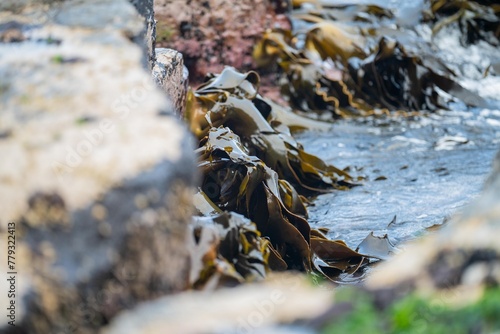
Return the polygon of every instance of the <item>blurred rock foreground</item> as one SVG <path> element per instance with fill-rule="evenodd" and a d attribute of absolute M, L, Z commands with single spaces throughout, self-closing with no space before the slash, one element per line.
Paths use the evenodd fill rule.
<path fill-rule="evenodd" d="M 336 306 L 332 287 L 314 286 L 303 276 L 289 273 L 274 275 L 264 282 L 214 292 L 186 292 L 165 296 L 188 288 L 189 255 L 185 245 L 191 213 L 191 188 L 196 184 L 195 161 L 190 136 L 174 114 L 182 112 L 186 80 L 182 54 L 172 50 L 155 49 L 155 27 L 153 17 L 153 1 L 100 0 L 34 1 L 7 0 L 0 3 L 0 249 L 7 249 L 7 222 L 16 222 L 16 267 L 17 273 L 16 328 L 0 321 L 0 332 L 25 333 L 212 333 L 291 332 L 291 327 L 284 326 L 299 320 L 324 319 Z M 497 285 L 500 280 L 500 244 L 497 239 L 500 223 L 500 155 L 483 194 L 470 208 L 438 232 L 413 243 L 400 255 L 378 267 L 366 283 L 366 291 L 387 301 L 409 291 L 431 294 L 446 290 L 478 292 L 486 285 Z M 7 305 L 6 284 L 0 284 L 0 305 Z M 1 272 L 7 272 L 6 261 L 1 260 Z M 257 0 L 255 9 L 266 8 Z M 216 1 L 207 1 L 209 6 L 215 6 Z"/>
<path fill-rule="evenodd" d="M 184 243 L 191 212 L 190 196 L 195 177 L 195 165 L 191 138 L 174 113 L 175 100 L 170 101 L 155 84 L 149 71 L 154 57 L 152 1 L 100 0 L 73 1 L 0 1 L 0 182 L 0 245 L 3 255 L 7 247 L 7 222 L 16 222 L 16 268 L 17 272 L 16 327 L 8 326 L 5 320 L 0 321 L 0 332 L 51 333 L 94 332 L 122 310 L 132 307 L 140 301 L 154 298 L 187 288 L 188 256 Z M 2 278 L 0 305 L 8 305 L 6 285 Z M 0 265 L 2 273 L 8 272 L 5 258 Z M 162 80 L 169 81 L 171 73 L 165 73 Z M 182 74 L 182 61 L 170 67 L 179 66 Z"/>

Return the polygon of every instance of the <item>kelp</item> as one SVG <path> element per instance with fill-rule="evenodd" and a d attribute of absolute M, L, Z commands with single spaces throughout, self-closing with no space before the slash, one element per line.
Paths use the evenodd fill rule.
<path fill-rule="evenodd" d="M 198 264 L 192 279 L 196 287 L 211 286 L 215 284 L 233 284 L 246 280 L 253 280 L 264 275 L 267 270 L 280 270 L 293 269 L 317 272 L 335 282 L 342 283 L 360 274 L 368 264 L 381 258 L 379 249 L 373 253 L 361 243 L 361 250 L 352 250 L 341 240 L 329 240 L 322 230 L 311 229 L 307 221 L 307 211 L 304 198 L 294 188 L 311 191 L 319 191 L 350 186 L 350 176 L 345 172 L 327 164 L 320 159 L 305 152 L 292 136 L 289 127 L 296 128 L 302 127 L 321 128 L 322 123 L 301 117 L 257 94 L 260 78 L 255 72 L 241 73 L 227 67 L 220 75 L 211 75 L 203 85 L 189 94 L 186 118 L 193 132 L 199 138 L 200 146 L 196 151 L 199 157 L 199 167 L 203 180 L 199 192 L 194 198 L 194 204 L 199 214 L 215 218 L 226 212 L 233 212 L 243 215 L 253 222 L 258 232 L 247 236 L 254 229 L 238 226 L 238 230 L 246 231 L 245 237 L 235 238 L 236 232 L 225 232 L 214 237 L 213 229 L 197 228 L 195 236 L 198 243 L 196 249 Z M 249 237 L 253 246 L 252 257 L 247 250 Z M 233 251 L 228 253 L 225 246 L 227 237 Z"/>
<path fill-rule="evenodd" d="M 352 276 L 357 273 L 360 273 L 369 263 L 369 258 L 348 247 L 342 240 L 330 240 L 321 233 L 315 232 L 311 237 L 311 246 L 314 255 L 312 262 L 315 270 L 320 273 L 325 277 L 337 283 L 342 283 L 340 276 Z"/>
<path fill-rule="evenodd" d="M 296 127 L 305 126 L 313 121 L 305 119 L 284 110 L 258 94 L 259 78 L 256 72 L 240 73 L 228 66 L 220 75 L 211 77 L 195 91 L 188 94 L 187 103 L 186 118 L 194 134 L 200 139 L 207 135 L 212 127 L 224 126 L 229 128 L 240 137 L 244 145 L 249 148 L 251 154 L 260 158 L 269 167 L 276 171 L 281 179 L 288 180 L 304 189 L 312 191 L 327 191 L 334 188 L 339 189 L 345 189 L 353 185 L 349 174 L 304 151 L 302 146 L 292 137 L 287 125 Z M 316 121 L 313 126 L 318 126 Z"/>
<path fill-rule="evenodd" d="M 421 42 L 415 43 L 410 34 L 387 27 L 379 27 L 372 24 L 355 26 L 344 24 L 331 16 L 336 15 L 342 19 L 353 18 L 352 8 L 348 7 L 330 9 L 320 13 L 313 10 L 308 14 L 303 13 L 294 17 L 315 23 L 308 26 L 307 31 L 298 31 L 295 36 L 289 31 L 278 30 L 265 33 L 261 40 L 254 49 L 254 56 L 261 65 L 277 63 L 282 71 L 280 83 L 282 91 L 293 108 L 307 112 L 322 113 L 328 111 L 332 118 L 366 116 L 389 113 L 390 110 L 402 113 L 424 110 L 446 109 L 450 101 L 459 100 L 470 106 L 484 106 L 485 102 L 478 95 L 467 90 L 460 85 L 454 72 L 432 54 L 431 45 Z M 373 8 L 369 10 L 389 18 L 390 13 Z M 411 47 L 404 46 L 405 42 L 413 42 Z M 343 16 L 338 14 L 344 12 Z"/>
<path fill-rule="evenodd" d="M 279 178 L 277 173 L 270 168 L 258 157 L 250 155 L 249 151 L 229 128 L 220 127 L 211 129 L 206 137 L 201 140 L 202 145 L 197 151 L 200 161 L 199 166 L 204 180 L 196 201 L 199 214 L 213 214 L 215 206 L 222 211 L 232 211 L 243 215 L 253 221 L 262 238 L 269 241 L 265 248 L 261 245 L 260 249 L 265 261 L 261 263 L 264 267 L 273 270 L 295 269 L 300 270 L 315 270 L 336 282 L 338 275 L 350 275 L 355 273 L 359 268 L 368 264 L 370 260 L 379 259 L 377 255 L 373 256 L 369 252 L 363 253 L 352 250 L 344 242 L 328 240 L 320 230 L 311 229 L 307 221 L 307 211 L 302 198 L 290 183 Z M 235 264 L 235 269 L 240 276 L 231 271 L 225 272 L 223 277 L 235 279 L 246 276 L 255 277 L 256 270 L 247 269 L 243 274 Z M 201 271 L 202 281 L 207 281 L 205 272 L 213 273 L 215 269 L 213 265 Z M 234 248 L 234 244 L 238 241 L 232 241 Z"/>
<path fill-rule="evenodd" d="M 258 67 L 268 67 L 281 59 L 297 59 L 299 51 L 291 46 L 294 39 L 290 30 L 276 29 L 271 31 L 267 31 L 260 40 L 254 47 L 252 54 Z"/>
<path fill-rule="evenodd" d="M 453 79 L 454 73 L 440 61 L 434 58 L 423 58 L 412 52 L 407 51 L 397 40 L 381 37 L 377 51 L 364 61 L 353 61 L 350 70 L 351 77 L 355 85 L 358 95 L 373 105 L 377 105 L 392 110 L 433 110 L 447 108 L 448 98 L 442 92 L 457 96 L 466 104 L 477 106 L 481 106 L 485 103 L 478 95 L 466 90 Z"/>
<path fill-rule="evenodd" d="M 284 70 L 283 76 L 286 80 L 281 89 L 282 93 L 288 97 L 288 102 L 295 108 L 307 112 L 313 112 L 321 115 L 328 111 L 333 119 L 361 116 L 367 116 L 380 112 L 361 99 L 357 98 L 343 79 L 345 73 L 335 68 L 325 69 L 304 58 L 299 61 L 285 61 L 280 64 Z"/>
<path fill-rule="evenodd" d="M 236 212 L 244 215 L 256 223 L 258 229 L 262 234 L 270 239 L 274 248 L 282 259 L 286 262 L 288 267 L 304 270 L 310 269 L 310 257 L 309 240 L 310 228 L 305 218 L 307 212 L 298 194 L 295 190 L 287 181 L 279 179 L 277 173 L 270 168 L 261 160 L 255 156 L 250 156 L 247 149 L 241 144 L 239 137 L 227 128 L 221 127 L 212 129 L 203 141 L 203 146 L 196 150 L 200 156 L 200 162 L 199 167 L 202 172 L 203 178 L 201 189 L 213 203 L 223 210 Z"/>
<path fill-rule="evenodd" d="M 500 5 L 498 1 L 490 0 L 471 1 L 459 0 L 431 0 L 430 5 L 430 12 L 428 19 L 434 21 L 433 33 L 435 34 L 440 31 L 443 27 L 451 24 L 457 22 L 462 34 L 461 41 L 463 45 L 473 44 L 481 40 L 485 41 L 497 47 L 500 43 Z"/>
<path fill-rule="evenodd" d="M 192 260 L 190 282 L 194 288 L 202 288 L 206 286 L 214 286 L 233 284 L 256 280 L 264 278 L 269 269 L 268 263 L 271 253 L 269 241 L 260 237 L 260 233 L 252 222 L 243 216 L 235 213 L 224 213 L 208 217 L 193 217 L 192 232 L 193 243 L 191 256 Z"/>
<path fill-rule="evenodd" d="M 321 32 L 316 24 L 306 38 L 307 49 L 300 51 L 288 46 L 283 46 L 284 39 L 279 37 L 279 32 L 270 32 L 265 34 L 254 50 L 254 56 L 263 59 L 260 63 L 267 63 L 273 59 L 277 61 L 283 71 L 282 78 L 284 83 L 281 87 L 282 92 L 287 98 L 291 106 L 302 111 L 319 113 L 330 112 L 333 118 L 360 116 L 369 116 L 380 111 L 354 95 L 355 90 L 348 86 L 349 81 L 345 80 L 348 75 L 347 66 L 348 55 L 359 55 L 363 52 L 357 45 L 345 42 L 328 45 L 336 39 L 330 38 L 319 39 L 319 36 L 328 36 L 327 32 Z M 336 50 L 343 50 L 338 54 L 340 62 L 336 62 L 329 57 L 335 57 Z M 284 52 L 278 52 L 276 48 L 284 48 Z M 273 45 L 273 50 L 267 45 Z M 325 46 L 320 46 L 323 41 Z M 267 54 L 267 50 L 273 53 Z M 323 61 L 327 59 L 331 61 Z"/>
<path fill-rule="evenodd" d="M 329 130 L 333 127 L 329 123 L 308 118 L 299 116 L 295 113 L 291 112 L 288 108 L 281 106 L 271 100 L 267 99 L 264 101 L 271 107 L 269 115 L 267 118 L 268 121 L 273 128 L 279 129 L 281 128 L 283 132 L 289 132 L 282 125 L 286 126 L 292 134 L 295 132 L 306 130 L 325 131 Z"/>
<path fill-rule="evenodd" d="M 387 235 L 380 237 L 374 236 L 373 231 L 361 242 L 355 250 L 348 247 L 346 243 L 341 240 L 329 240 L 320 230 L 311 230 L 311 248 L 313 256 L 312 262 L 315 270 L 334 282 L 339 283 L 345 283 L 352 279 L 356 275 L 362 276 L 363 270 L 369 265 L 375 261 L 380 260 L 385 260 L 397 252 L 397 248 L 392 244 Z"/>
<path fill-rule="evenodd" d="M 362 58 L 366 58 L 366 52 L 360 44 L 364 39 L 360 34 L 358 29 L 352 29 L 356 31 L 349 32 L 347 27 L 343 27 L 338 23 L 327 21 L 321 21 L 310 28 L 309 29 L 306 35 L 305 48 L 308 52 L 314 51 L 318 53 L 322 59 L 330 58 L 334 60 L 338 59 L 345 63 L 352 57 Z"/>

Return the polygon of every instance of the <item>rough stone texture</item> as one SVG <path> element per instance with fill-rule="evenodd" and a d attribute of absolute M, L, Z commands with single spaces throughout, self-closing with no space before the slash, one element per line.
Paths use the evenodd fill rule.
<path fill-rule="evenodd" d="M 153 70 L 153 76 L 158 84 L 171 100 L 175 108 L 177 114 L 183 115 L 185 107 L 186 95 L 188 88 L 188 71 L 184 64 L 183 58 L 182 54 L 172 49 L 158 48 L 156 51 L 156 61 Z"/>
<path fill-rule="evenodd" d="M 201 292 L 187 292 L 143 304 L 133 310 L 125 312 L 115 319 L 102 333 L 107 334 L 140 334 L 181 333 L 186 334 L 193 333 L 290 333 L 292 329 L 279 331 L 274 325 L 317 317 L 325 313 L 331 304 L 333 296 L 333 291 L 314 286 L 303 276 L 290 273 L 273 274 L 265 282 L 258 284 L 250 284 L 229 289 L 222 289 L 213 294 L 209 294 Z"/>
<path fill-rule="evenodd" d="M 190 80 L 194 82 L 198 81 L 208 73 L 219 73 L 225 65 L 232 66 L 243 71 L 255 68 L 251 54 L 256 41 L 266 29 L 279 25 L 288 25 L 289 23 L 281 13 L 288 5 L 289 1 L 265 0 L 248 0 L 236 1 L 214 0 L 202 1 L 180 0 L 156 0 L 155 5 L 155 15 L 157 22 L 157 42 L 159 46 L 172 48 L 182 53 L 190 75 Z"/>
<path fill-rule="evenodd" d="M 154 17 L 154 11 L 153 0 L 129 0 L 135 7 L 138 12 L 143 18 L 145 22 L 144 29 L 141 35 L 141 39 L 145 42 L 143 44 L 145 48 L 147 56 L 147 65 L 150 69 L 154 66 L 155 58 L 156 31 L 156 25 Z"/>
<path fill-rule="evenodd" d="M 140 301 L 154 298 L 186 288 L 188 271 L 188 252 L 183 246 L 191 214 L 190 193 L 194 183 L 195 165 L 191 138 L 171 110 L 170 104 L 144 67 L 143 39 L 144 21 L 127 0 L 68 0 L 64 1 L 28 1 L 24 7 L 18 2 L 0 4 L 0 40 L 12 42 L 0 45 L 0 249 L 7 249 L 6 225 L 12 221 L 16 223 L 17 314 L 15 327 L 4 328 L 6 321 L 0 322 L 0 332 L 10 331 L 38 333 L 94 332 L 121 310 L 132 307 Z M 0 305 L 7 305 L 6 283 L 0 285 Z M 6 260 L 0 262 L 0 271 L 6 273 Z"/>

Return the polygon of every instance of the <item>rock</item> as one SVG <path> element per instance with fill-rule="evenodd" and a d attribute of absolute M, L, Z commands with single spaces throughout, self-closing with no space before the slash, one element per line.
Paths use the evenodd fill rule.
<path fill-rule="evenodd" d="M 185 127 L 177 119 L 167 98 L 155 84 L 144 64 L 143 40 L 144 20 L 127 0 L 69 0 L 64 2 L 31 1 L 25 5 L 4 3 L 0 4 L 0 36 L 7 29 L 15 29 L 19 36 L 10 43 L 0 44 L 0 148 L 2 158 L 0 166 L 0 245 L 2 252 L 7 249 L 7 223 L 14 222 L 16 239 L 15 259 L 16 283 L 16 327 L 8 326 L 4 320 L 0 324 L 0 332 L 43 333 L 73 332 L 92 333 L 122 310 L 133 307 L 139 302 L 185 289 L 188 283 L 188 253 L 184 244 L 191 213 L 191 196 L 196 172 L 192 140 Z M 11 302 L 5 290 L 6 284 L 0 284 L 0 306 Z M 5 258 L 0 265 L 2 273 L 9 272 Z"/>
<path fill-rule="evenodd" d="M 156 51 L 156 61 L 153 70 L 153 76 L 158 84 L 167 95 L 172 102 L 175 110 L 178 115 L 183 115 L 185 109 L 186 95 L 188 88 L 188 71 L 184 64 L 183 58 L 182 54 L 172 49 L 158 48 Z"/>
<path fill-rule="evenodd" d="M 279 0 L 246 0 L 235 2 L 231 2 L 219 0 L 199 1 L 178 0 L 156 0 L 155 5 L 155 13 L 157 21 L 157 42 L 159 46 L 172 48 L 182 53 L 192 82 L 198 82 L 208 73 L 219 73 L 225 65 L 234 67 L 242 71 L 256 68 L 251 55 L 254 46 L 265 30 L 277 26 L 287 27 L 290 23 L 282 13 L 289 7 L 289 1 Z"/>
<path fill-rule="evenodd" d="M 311 285 L 305 276 L 289 273 L 273 274 L 263 283 L 242 285 L 235 288 L 222 289 L 210 295 L 205 292 L 187 292 L 145 303 L 132 310 L 123 313 L 114 320 L 108 327 L 103 330 L 102 334 L 180 333 L 276 333 L 279 329 L 274 325 L 318 317 L 326 311 L 332 303 L 333 292 Z M 286 333 L 291 333 L 291 329 L 280 331 Z"/>
<path fill-rule="evenodd" d="M 156 37 L 156 23 L 154 17 L 154 11 L 153 0 L 129 0 L 135 7 L 139 14 L 143 17 L 145 24 L 145 28 L 142 33 L 141 38 L 144 42 L 140 42 L 139 44 L 144 45 L 147 56 L 146 63 L 147 61 L 147 67 L 151 69 L 154 65 L 156 56 L 155 57 Z"/>

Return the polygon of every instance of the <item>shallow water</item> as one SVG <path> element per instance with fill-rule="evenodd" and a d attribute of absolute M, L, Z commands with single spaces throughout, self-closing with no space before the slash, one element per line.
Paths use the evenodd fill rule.
<path fill-rule="evenodd" d="M 424 25 L 415 26 L 414 36 L 422 41 L 433 42 L 437 47 L 436 54 L 461 77 L 461 84 L 487 99 L 489 105 L 487 109 L 470 109 L 461 104 L 451 105 L 451 111 L 442 111 L 412 119 L 397 117 L 387 120 L 342 120 L 335 123 L 331 131 L 326 133 L 308 132 L 296 136 L 309 152 L 340 168 L 350 167 L 352 176 L 366 176 L 361 186 L 345 191 L 338 191 L 318 196 L 309 208 L 310 222 L 313 227 L 326 227 L 330 229 L 328 237 L 345 240 L 354 249 L 372 230 L 377 235 L 388 234 L 391 241 L 398 244 L 426 233 L 426 228 L 441 223 L 452 215 L 457 213 L 480 193 L 491 166 L 494 155 L 499 148 L 500 138 L 500 77 L 491 75 L 483 78 L 484 70 L 491 64 L 500 64 L 500 52 L 492 46 L 483 42 L 466 47 L 460 45 L 458 28 L 452 25 L 444 29 L 436 36 L 431 36 L 430 28 Z M 402 13 L 422 5 L 422 1 L 385 1 L 385 5 L 396 9 Z M 366 1 L 344 1 L 348 3 L 362 3 Z M 389 225 L 395 215 L 397 221 Z"/>
<path fill-rule="evenodd" d="M 336 123 L 329 133 L 303 133 L 298 138 L 308 151 L 341 168 L 350 166 L 353 176 L 361 175 L 366 177 L 361 186 L 345 191 L 338 191 L 317 196 L 309 210 L 311 225 L 315 227 L 328 227 L 330 238 L 345 240 L 351 247 L 356 247 L 372 230 L 377 235 L 388 234 L 391 241 L 398 243 L 414 238 L 424 232 L 427 227 L 442 223 L 444 219 L 457 212 L 479 194 L 489 171 L 500 140 L 500 111 L 476 110 L 465 112 L 444 112 L 414 120 L 392 120 L 377 124 L 372 121 L 362 121 L 345 120 Z M 388 226 L 396 214 L 396 222 Z"/>

